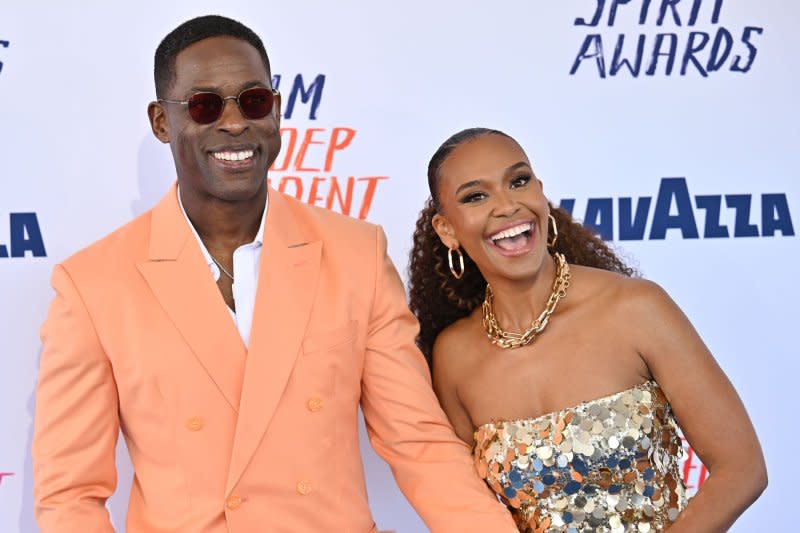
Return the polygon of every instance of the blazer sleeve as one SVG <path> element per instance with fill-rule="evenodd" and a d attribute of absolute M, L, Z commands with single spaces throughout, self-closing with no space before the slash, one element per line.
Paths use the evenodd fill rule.
<path fill-rule="evenodd" d="M 362 382 L 362 407 L 371 444 L 378 454 L 388 463 L 401 490 L 433 533 L 448 533 L 456 531 L 519 532 L 508 511 L 490 492 L 475 471 L 468 446 L 456 436 L 434 394 L 427 364 L 415 344 L 419 324 L 408 308 L 402 283 L 386 251 L 386 239 L 382 230 L 377 228 L 375 289 L 367 334 L 365 361 Z"/>
<path fill-rule="evenodd" d="M 114 491 L 116 484 L 115 450 L 119 427 L 117 390 L 110 363 L 104 352 L 87 309 L 75 285 L 64 267 L 59 265 L 54 270 L 52 284 L 56 294 L 41 332 L 43 342 L 36 395 L 36 407 L 32 453 L 33 457 L 35 516 L 41 531 L 64 533 L 114 532 L 104 502 Z"/>

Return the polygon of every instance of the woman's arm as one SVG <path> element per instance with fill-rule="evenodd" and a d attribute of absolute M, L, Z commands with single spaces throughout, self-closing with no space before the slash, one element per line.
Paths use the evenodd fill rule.
<path fill-rule="evenodd" d="M 459 357 L 463 350 L 463 346 L 460 346 L 460 337 L 451 329 L 445 329 L 437 338 L 432 349 L 433 359 L 433 369 L 432 373 L 433 387 L 441 405 L 456 433 L 459 438 L 472 447 L 474 443 L 474 428 L 471 420 L 457 393 L 457 385 L 463 372 L 463 357 Z"/>
<path fill-rule="evenodd" d="M 736 391 L 687 318 L 665 292 L 654 283 L 632 279 L 626 295 L 623 313 L 634 327 L 634 336 L 637 349 L 668 398 L 680 427 L 691 446 L 709 470 L 710 475 L 670 529 L 671 533 L 726 531 L 735 521 L 758 497 L 767 486 L 767 473 L 762 451 L 750 419 Z"/>

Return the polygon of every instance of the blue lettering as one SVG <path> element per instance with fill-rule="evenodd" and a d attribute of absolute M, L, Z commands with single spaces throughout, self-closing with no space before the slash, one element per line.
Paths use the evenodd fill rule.
<path fill-rule="evenodd" d="M 727 207 L 735 209 L 735 218 L 734 237 L 759 237 L 759 232 L 757 226 L 749 222 L 750 217 L 751 195 L 747 194 L 740 194 L 736 195 L 725 195 Z"/>
<path fill-rule="evenodd" d="M 625 35 L 620 33 L 612 60 L 610 71 L 610 76 L 615 76 L 620 69 L 624 66 L 627 66 L 633 77 L 638 77 L 642 62 L 644 47 L 646 38 L 644 34 L 639 34 L 636 53 L 635 66 L 631 64 L 630 60 L 626 59 L 619 60 L 620 58 L 624 42 Z"/>
<path fill-rule="evenodd" d="M 723 27 L 718 27 L 715 32 L 695 31 L 688 32 L 687 43 L 683 43 L 684 34 L 668 33 L 658 33 L 651 36 L 645 33 L 637 35 L 636 50 L 625 53 L 625 38 L 634 39 L 632 35 L 623 32 L 617 35 L 609 69 L 606 69 L 602 34 L 586 34 L 569 72 L 570 76 L 575 75 L 584 60 L 595 60 L 600 78 L 613 77 L 627 69 L 636 79 L 644 66 L 646 76 L 656 75 L 661 57 L 665 57 L 664 76 L 672 75 L 680 46 L 682 54 L 679 74 L 684 77 L 690 68 L 695 69 L 704 78 L 730 64 L 729 71 L 747 73 L 752 68 L 758 52 L 753 40 L 764 32 L 763 27 L 747 26 L 742 30 L 741 41 L 747 52 L 740 55 L 733 52 L 734 38 L 731 32 Z M 707 20 L 710 13 L 710 23 L 717 26 L 725 0 L 660 0 L 655 3 L 650 0 L 637 0 L 640 6 L 638 14 L 638 24 L 642 26 L 649 22 L 651 6 L 655 17 L 651 22 L 658 26 L 696 27 L 701 16 Z M 591 17 L 575 17 L 574 26 L 598 27 L 605 22 L 611 28 L 617 23 L 618 9 L 635 4 L 630 0 L 596 0 Z M 653 39 L 651 49 L 645 50 L 648 39 Z M 644 53 L 650 56 L 647 64 L 643 65 Z M 604 20 L 606 7 L 608 7 L 607 20 Z"/>
<path fill-rule="evenodd" d="M 706 68 L 707 72 L 713 72 L 719 70 L 724 64 L 730 54 L 733 44 L 733 39 L 729 31 L 724 28 L 719 28 L 715 37 L 708 62 Z M 720 54 L 720 47 L 723 41 L 725 42 L 724 51 Z"/>
<path fill-rule="evenodd" d="M 590 22 L 588 24 L 584 18 L 576 18 L 574 24 L 576 26 L 597 26 L 600 20 L 603 9 L 604 8 L 605 0 L 597 0 L 597 7 Z"/>
<path fill-rule="evenodd" d="M 24 257 L 26 251 L 31 251 L 34 257 L 46 257 L 46 253 L 36 213 L 10 213 L 11 257 Z"/>
<path fill-rule="evenodd" d="M 748 47 L 748 62 L 742 67 L 739 66 L 742 56 L 736 55 L 730 71 L 745 73 L 749 71 L 755 59 L 758 50 L 750 43 L 751 33 L 763 34 L 763 28 L 757 27 L 752 27 L 748 26 L 743 30 L 742 42 Z"/>
<path fill-rule="evenodd" d="M 677 50 L 677 34 L 665 34 L 661 33 L 656 35 L 656 38 L 650 65 L 646 71 L 646 75 L 651 76 L 655 74 L 659 56 L 667 56 L 668 58 L 665 74 L 670 76 L 674 63 Z M 663 42 L 667 36 L 669 39 L 669 48 L 668 52 L 662 52 L 661 50 Z"/>
<path fill-rule="evenodd" d="M 704 238 L 728 238 L 729 234 L 727 226 L 720 225 L 721 205 L 722 195 L 702 195 L 695 198 L 696 206 L 700 209 L 704 209 L 706 213 L 705 217 Z"/>
<path fill-rule="evenodd" d="M 664 240 L 669 229 L 678 229 L 684 239 L 699 239 L 695 209 L 704 211 L 703 238 L 719 238 L 773 236 L 778 232 L 785 236 L 795 236 L 792 219 L 786 194 L 761 194 L 761 227 L 750 222 L 752 194 L 734 194 L 724 195 L 727 208 L 736 209 L 733 231 L 722 220 L 722 195 L 694 195 L 694 207 L 688 188 L 686 179 L 682 177 L 661 178 L 654 208 L 648 240 Z M 618 197 L 617 202 L 618 213 L 614 213 L 614 198 L 588 198 L 582 225 L 606 240 L 614 240 L 614 219 L 618 216 L 617 239 L 621 241 L 636 241 L 644 239 L 651 211 L 652 198 L 645 196 L 635 200 L 630 197 Z M 573 197 L 560 200 L 559 208 L 580 221 L 574 212 L 576 201 Z"/>
<path fill-rule="evenodd" d="M 654 212 L 653 220 L 649 238 L 653 240 L 665 239 L 666 231 L 671 228 L 681 229 L 683 238 L 695 238 L 699 237 L 687 185 L 685 178 L 677 177 L 675 178 L 663 178 L 660 184 Z M 677 215 L 670 215 L 670 209 L 674 198 L 677 211 Z"/>
<path fill-rule="evenodd" d="M 694 0 L 692 8 L 689 19 L 687 25 L 690 26 L 694 26 L 698 18 L 699 10 L 703 0 Z"/>
<path fill-rule="evenodd" d="M 571 215 L 569 216 L 573 216 L 575 201 L 575 199 L 562 199 L 559 205 L 559 208 L 565 211 Z"/>
<path fill-rule="evenodd" d="M 0 245 L 0 258 L 8 258 L 9 254 L 8 253 L 8 249 L 6 245 Z"/>
<path fill-rule="evenodd" d="M 651 197 L 640 197 L 637 202 L 635 215 L 632 214 L 632 198 L 624 198 L 619 198 L 619 240 L 642 240 L 644 237 L 645 229 L 651 201 Z"/>
<path fill-rule="evenodd" d="M 688 63 L 691 62 L 697 69 L 703 77 L 707 77 L 708 75 L 703 66 L 697 59 L 694 54 L 705 48 L 710 38 L 708 34 L 704 32 L 694 32 L 690 32 L 686 51 L 683 58 L 680 72 L 681 76 L 686 74 Z M 693 43 L 697 37 L 701 38 L 700 44 L 696 45 Z"/>
<path fill-rule="evenodd" d="M 672 13 L 674 22 L 677 26 L 681 26 L 681 22 L 680 17 L 676 9 L 676 5 L 682 0 L 662 0 L 659 15 L 656 24 L 658 26 L 662 26 L 666 15 L 667 8 L 671 8 Z"/>
<path fill-rule="evenodd" d="M 762 197 L 762 236 L 774 236 L 776 231 L 780 231 L 783 236 L 793 236 L 795 235 L 786 195 L 784 194 L 764 194 Z"/>
<path fill-rule="evenodd" d="M 288 101 L 285 107 L 284 117 L 289 120 L 292 116 L 297 98 L 299 97 L 302 103 L 306 104 L 311 100 L 311 108 L 309 114 L 309 120 L 317 120 L 317 110 L 320 103 L 325 82 L 325 75 L 321 74 L 317 75 L 312 83 L 306 88 L 304 84 L 303 76 L 299 73 L 295 78 L 288 96 Z"/>
<path fill-rule="evenodd" d="M 648 13 L 651 0 L 643 0 L 638 23 L 641 25 L 645 24 Z"/>
<path fill-rule="evenodd" d="M 0 47 L 4 48 L 8 48 L 10 43 L 9 41 L 0 40 Z M 2 72 L 3 64 L 2 60 L 1 62 L 0 60 L 0 72 Z"/>
<path fill-rule="evenodd" d="M 584 220 L 584 226 L 597 232 L 603 240 L 613 240 L 613 198 L 593 198 L 588 200 L 585 219 Z"/>
<path fill-rule="evenodd" d="M 701 5 L 703 2 L 703 0 L 694 0 L 693 3 L 688 23 L 687 26 L 694 26 L 698 20 L 698 16 Z M 717 24 L 718 22 L 723 0 L 715 0 L 715 4 L 713 13 L 711 19 L 711 24 Z"/>
<path fill-rule="evenodd" d="M 601 79 L 606 77 L 603 52 L 602 39 L 599 34 L 591 34 L 587 35 L 581 48 L 570 71 L 570 75 L 574 75 L 582 61 L 586 59 L 595 58 Z M 594 44 L 594 51 L 589 53 L 589 48 Z"/>
<path fill-rule="evenodd" d="M 722 7 L 723 1 L 724 0 L 715 0 L 715 4 L 714 9 L 711 20 L 712 25 L 713 24 L 717 24 L 719 21 L 720 12 Z"/>

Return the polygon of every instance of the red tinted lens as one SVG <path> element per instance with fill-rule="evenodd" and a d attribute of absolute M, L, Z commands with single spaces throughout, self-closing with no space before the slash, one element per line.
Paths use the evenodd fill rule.
<path fill-rule="evenodd" d="M 266 117 L 272 110 L 274 103 L 274 96 L 271 90 L 264 88 L 252 88 L 244 91 L 239 95 L 238 100 L 241 111 L 248 119 L 260 119 Z"/>
<path fill-rule="evenodd" d="M 188 103 L 188 111 L 192 119 L 200 124 L 209 124 L 217 120 L 221 114 L 224 103 L 222 97 L 213 93 L 196 93 L 189 98 Z"/>

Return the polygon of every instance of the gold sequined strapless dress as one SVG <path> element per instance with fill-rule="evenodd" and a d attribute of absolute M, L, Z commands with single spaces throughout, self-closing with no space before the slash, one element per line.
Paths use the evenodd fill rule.
<path fill-rule="evenodd" d="M 479 474 L 510 509 L 521 532 L 610 533 L 664 531 L 686 505 L 686 491 L 678 468 L 683 450 L 671 409 L 662 391 L 654 381 L 648 381 L 631 389 L 536 418 L 493 422 L 479 427 L 475 434 L 474 461 Z"/>

